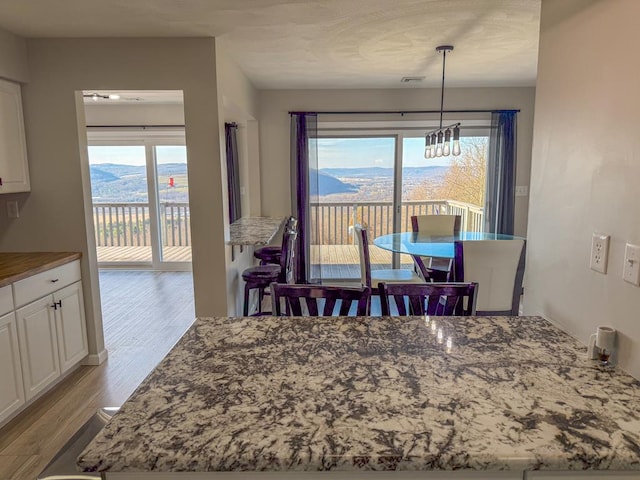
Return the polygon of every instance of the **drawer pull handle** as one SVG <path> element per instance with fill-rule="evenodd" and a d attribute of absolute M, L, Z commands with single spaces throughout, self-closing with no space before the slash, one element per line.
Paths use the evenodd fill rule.
<path fill-rule="evenodd" d="M 59 280 L 57 277 L 56 279 L 52 279 L 51 282 L 54 283 L 59 281 Z"/>
<path fill-rule="evenodd" d="M 50 306 L 55 310 L 59 309 L 57 308 L 62 308 L 62 302 L 61 300 L 57 302 L 55 302 Z"/>

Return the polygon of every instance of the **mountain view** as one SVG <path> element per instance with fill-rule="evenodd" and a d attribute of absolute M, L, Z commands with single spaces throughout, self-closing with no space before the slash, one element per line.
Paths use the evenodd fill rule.
<path fill-rule="evenodd" d="M 310 171 L 310 195 L 323 202 L 368 201 L 391 201 L 393 193 L 393 178 L 394 172 L 392 168 L 369 167 L 365 168 L 325 168 Z M 90 165 L 93 202 L 100 203 L 139 202 L 144 203 L 148 202 L 146 171 L 146 167 L 111 163 Z M 159 195 L 162 202 L 188 202 L 187 166 L 183 163 L 158 164 Z M 408 167 L 403 169 L 403 195 L 427 180 L 438 183 L 450 167 L 436 166 L 427 167 Z"/>

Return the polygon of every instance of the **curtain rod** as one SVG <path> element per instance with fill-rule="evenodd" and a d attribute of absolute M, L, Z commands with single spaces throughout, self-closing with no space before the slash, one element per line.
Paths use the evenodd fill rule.
<path fill-rule="evenodd" d="M 398 115 L 414 114 L 440 113 L 440 110 L 419 110 L 417 111 L 317 111 L 313 112 L 309 111 L 289 111 L 289 115 L 300 114 L 323 114 L 327 115 L 358 114 L 400 114 Z M 474 110 L 443 110 L 443 113 L 516 113 L 520 112 L 520 109 L 478 109 Z"/>
<path fill-rule="evenodd" d="M 181 125 L 86 125 L 86 128 L 136 128 L 143 129 L 164 128 L 183 128 L 186 126 L 183 124 Z"/>

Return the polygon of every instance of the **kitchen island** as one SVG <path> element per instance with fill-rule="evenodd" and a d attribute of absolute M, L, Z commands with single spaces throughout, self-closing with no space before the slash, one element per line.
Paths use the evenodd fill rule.
<path fill-rule="evenodd" d="M 212 479 L 221 472 L 293 472 L 300 474 L 331 470 L 342 476 L 373 471 L 410 471 L 421 477 L 457 470 L 472 477 L 478 472 L 505 472 L 513 478 L 522 478 L 525 471 L 640 471 L 640 383 L 619 369 L 607 369 L 586 358 L 586 347 L 540 317 L 443 317 L 292 318 L 256 317 L 252 318 L 199 318 L 77 460 L 81 470 L 107 472 L 106 478 L 148 478 L 144 476 L 127 476 L 127 472 L 152 472 L 149 478 L 173 478 L 160 472 L 209 472 Z"/>

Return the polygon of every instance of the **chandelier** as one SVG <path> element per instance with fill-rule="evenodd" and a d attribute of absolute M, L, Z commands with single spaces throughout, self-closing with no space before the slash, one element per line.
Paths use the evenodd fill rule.
<path fill-rule="evenodd" d="M 459 140 L 460 134 L 460 123 L 456 123 L 443 127 L 444 88 L 446 56 L 448 52 L 452 52 L 454 47 L 450 45 L 437 46 L 435 51 L 443 53 L 442 72 L 441 101 L 440 106 L 440 117 L 439 128 L 425 133 L 425 149 L 424 158 L 431 158 L 453 155 L 458 156 L 461 152 Z"/>

